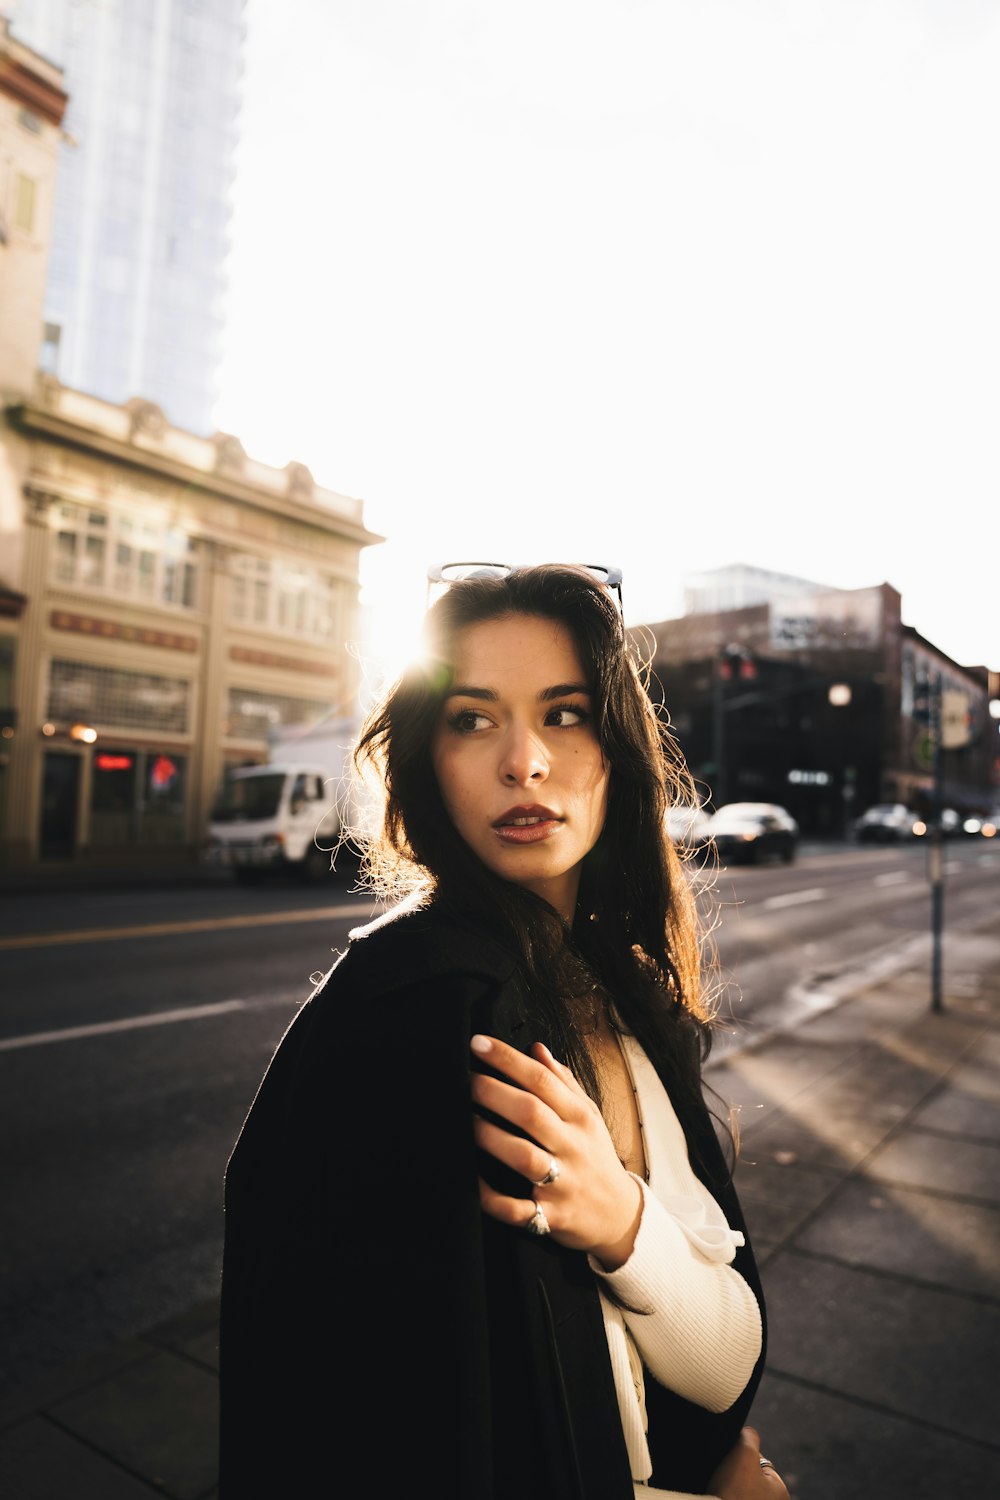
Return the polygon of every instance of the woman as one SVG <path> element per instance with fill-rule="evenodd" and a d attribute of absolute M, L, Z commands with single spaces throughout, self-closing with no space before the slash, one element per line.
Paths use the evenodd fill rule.
<path fill-rule="evenodd" d="M 686 774 L 643 689 L 610 586 L 590 569 L 552 566 L 482 572 L 452 584 L 427 614 L 427 651 L 368 717 L 356 759 L 379 772 L 385 795 L 384 832 L 368 852 L 379 890 L 409 893 L 400 906 L 358 932 L 287 1032 L 258 1092 L 227 1171 L 221 1350 L 221 1497 L 352 1494 L 624 1500 L 663 1493 L 719 1496 L 721 1500 L 780 1500 L 786 1489 L 744 1423 L 763 1363 L 763 1302 L 738 1203 L 702 1094 L 700 1070 L 710 1024 L 699 990 L 699 943 L 692 896 L 664 830 L 664 812 Z"/>

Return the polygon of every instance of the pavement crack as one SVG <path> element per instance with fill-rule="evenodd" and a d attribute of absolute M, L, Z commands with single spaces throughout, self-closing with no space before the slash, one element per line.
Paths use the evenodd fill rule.
<path fill-rule="evenodd" d="M 934 1421 L 922 1415 L 912 1415 L 898 1408 L 863 1397 L 830 1385 L 779 1369 L 769 1361 L 767 1369 L 768 1377 L 843 1401 L 859 1408 L 889 1416 L 919 1430 L 928 1430 L 970 1446 L 976 1447 L 990 1453 L 1000 1452 L 1000 1443 L 987 1440 L 970 1433 Z"/>
<path fill-rule="evenodd" d="M 786 1253 L 804 1260 L 809 1260 L 868 1275 L 877 1280 L 903 1284 L 919 1290 L 928 1290 L 964 1302 L 970 1302 L 991 1307 L 1000 1307 L 1000 1297 L 983 1292 L 957 1288 L 949 1284 L 920 1277 L 905 1272 L 890 1270 L 861 1261 L 849 1260 L 831 1253 L 789 1244 Z"/>

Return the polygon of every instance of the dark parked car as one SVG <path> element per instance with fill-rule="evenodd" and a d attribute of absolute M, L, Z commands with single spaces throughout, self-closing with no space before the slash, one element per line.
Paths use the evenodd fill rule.
<path fill-rule="evenodd" d="M 901 803 L 873 805 L 853 821 L 852 828 L 855 839 L 859 842 L 891 843 L 916 837 L 918 827 L 921 832 L 925 831 L 922 821 L 915 811 Z"/>
<path fill-rule="evenodd" d="M 777 804 L 744 802 L 725 804 L 715 811 L 709 819 L 705 829 L 707 837 L 713 840 L 720 856 L 736 862 L 755 862 L 770 855 L 789 863 L 795 859 L 799 838 L 799 825 L 787 810 Z"/>

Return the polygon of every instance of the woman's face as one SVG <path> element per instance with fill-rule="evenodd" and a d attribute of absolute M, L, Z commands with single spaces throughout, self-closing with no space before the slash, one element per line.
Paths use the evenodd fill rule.
<path fill-rule="evenodd" d="M 579 887 L 581 863 L 601 833 L 606 815 L 609 775 L 594 729 L 589 686 L 570 632 L 559 623 L 546 618 L 514 614 L 466 627 L 459 635 L 453 662 L 453 685 L 442 706 L 432 745 L 433 762 L 445 807 L 462 838 L 491 871 L 538 894 L 571 922 Z"/>

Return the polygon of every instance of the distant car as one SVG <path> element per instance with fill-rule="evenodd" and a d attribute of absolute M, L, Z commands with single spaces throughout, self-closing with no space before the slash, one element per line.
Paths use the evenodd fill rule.
<path fill-rule="evenodd" d="M 708 836 L 709 815 L 700 806 L 678 805 L 668 809 L 665 820 L 667 831 L 674 844 L 687 848 L 695 848 L 704 844 Z"/>
<path fill-rule="evenodd" d="M 917 836 L 916 830 L 925 831 L 925 827 L 918 813 L 902 803 L 875 804 L 853 821 L 852 828 L 854 838 L 860 843 L 886 843 L 897 842 Z"/>
<path fill-rule="evenodd" d="M 756 862 L 770 855 L 790 864 L 795 859 L 799 840 L 799 826 L 787 809 L 776 804 L 743 802 L 724 804 L 711 815 L 706 824 L 706 836 L 713 841 L 721 858 L 739 862 Z"/>
<path fill-rule="evenodd" d="M 990 812 L 969 814 L 962 823 L 962 832 L 967 835 L 978 837 L 992 838 L 997 836 L 1000 831 L 1000 809 L 996 809 Z"/>

